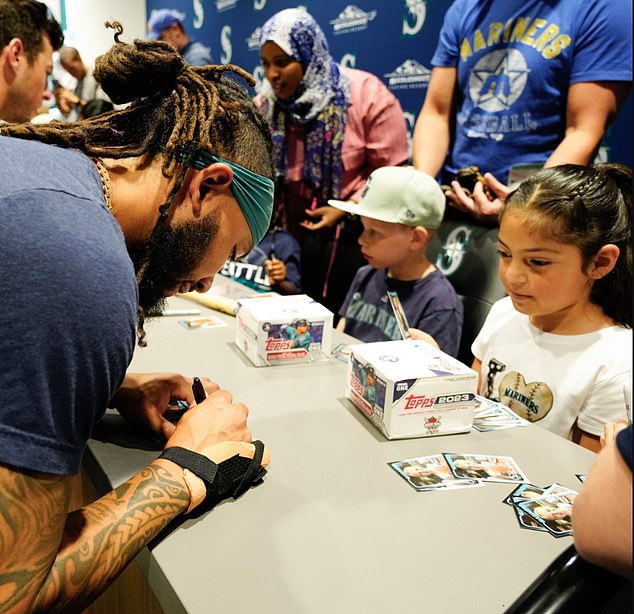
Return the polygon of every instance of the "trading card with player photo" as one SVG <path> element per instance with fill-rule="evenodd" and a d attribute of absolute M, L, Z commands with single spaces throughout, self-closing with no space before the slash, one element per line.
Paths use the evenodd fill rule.
<path fill-rule="evenodd" d="M 504 456 L 473 455 L 457 454 L 445 454 L 444 455 L 454 475 L 459 478 L 468 478 L 494 482 L 528 482 L 529 480 L 519 467 L 513 458 Z"/>
<path fill-rule="evenodd" d="M 180 320 L 178 323 L 188 330 L 198 330 L 202 329 L 218 327 L 223 327 L 227 324 L 221 319 L 214 316 L 207 316 L 205 317 L 187 320 Z"/>
<path fill-rule="evenodd" d="M 550 495 L 530 500 L 521 501 L 517 505 L 517 507 L 527 513 L 531 518 L 535 520 L 547 530 L 552 535 L 556 537 L 560 537 L 572 534 L 572 509 L 577 492 L 569 491 L 564 494 Z"/>
<path fill-rule="evenodd" d="M 545 492 L 545 489 L 529 483 L 522 483 L 515 488 L 503 501 L 505 503 L 509 505 L 514 505 L 518 502 L 523 500 L 532 499 L 544 496 Z"/>
<path fill-rule="evenodd" d="M 528 425 L 529 423 L 507 407 L 499 403 L 478 395 L 476 395 L 476 408 L 474 413 L 473 428 L 479 431 L 483 432 Z"/>
<path fill-rule="evenodd" d="M 446 490 L 480 485 L 476 479 L 460 480 L 455 477 L 442 454 L 420 457 L 387 463 L 391 468 L 418 491 L 424 491 L 442 489 Z"/>
<path fill-rule="evenodd" d="M 388 298 L 398 324 L 399 330 L 403 339 L 410 339 L 409 328 L 409 324 L 405 313 L 397 293 L 394 291 L 387 290 L 387 294 Z"/>
<path fill-rule="evenodd" d="M 548 532 L 546 528 L 539 522 L 521 508 L 514 505 L 513 509 L 520 528 L 525 529 L 544 532 Z"/>

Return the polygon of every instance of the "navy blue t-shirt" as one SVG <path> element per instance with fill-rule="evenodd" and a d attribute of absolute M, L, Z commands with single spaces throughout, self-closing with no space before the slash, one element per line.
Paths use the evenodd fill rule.
<path fill-rule="evenodd" d="M 95 421 L 103 414 L 108 402 L 121 383 L 134 351 L 137 310 L 137 285 L 120 226 L 105 206 L 99 176 L 93 163 L 82 153 L 24 140 L 0 137 L 0 291 L 4 302 L 0 314 L 0 462 L 21 468 L 67 476 L 78 472 L 82 454 Z"/>
<path fill-rule="evenodd" d="M 452 285 L 438 269 L 424 278 L 411 281 L 404 281 L 388 277 L 385 269 L 378 270 L 367 265 L 358 270 L 339 313 L 345 320 L 345 332 L 365 342 L 396 340 L 401 338 L 398 324 L 387 298 L 387 290 L 396 291 L 401 302 L 411 328 L 416 328 L 430 334 L 445 353 L 455 357 L 458 351 L 462 328 L 463 314 L 463 306 Z"/>
<path fill-rule="evenodd" d="M 631 471 L 633 468 L 633 427 L 631 423 L 628 427 L 620 431 L 617 436 L 617 445 L 620 452 Z"/>

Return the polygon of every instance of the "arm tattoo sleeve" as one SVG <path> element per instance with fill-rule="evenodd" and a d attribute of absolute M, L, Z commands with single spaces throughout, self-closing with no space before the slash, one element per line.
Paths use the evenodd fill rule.
<path fill-rule="evenodd" d="M 0 612 L 20 611 L 26 605 L 27 611 L 66 612 L 80 611 L 100 594 L 116 577 L 137 553 L 171 521 L 185 510 L 189 502 L 189 494 L 183 482 L 181 469 L 163 461 L 155 461 L 127 482 L 90 505 L 66 515 L 69 485 L 69 478 L 54 478 L 55 487 L 48 485 L 47 479 L 29 477 L 14 471 L 8 471 L 15 485 L 10 499 L 6 499 L 5 492 L 0 493 Z M 1 562 L 6 560 L 5 550 L 8 554 L 15 550 L 21 554 L 9 558 L 8 566 Z M 0 472 L 0 489 L 5 490 L 6 486 Z"/>

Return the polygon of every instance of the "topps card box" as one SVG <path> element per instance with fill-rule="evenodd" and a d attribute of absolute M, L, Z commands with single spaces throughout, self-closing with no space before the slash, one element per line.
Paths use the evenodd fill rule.
<path fill-rule="evenodd" d="M 239 300 L 236 316 L 236 344 L 242 350 L 255 366 L 265 366 L 303 362 L 309 362 L 320 359 L 330 353 L 333 313 L 306 295 L 269 295 L 265 297 L 253 297 Z"/>
<path fill-rule="evenodd" d="M 389 439 L 424 437 L 469 431 L 472 426 L 477 385 L 477 373 L 452 357 L 426 343 L 412 339 L 350 345 L 351 359 L 348 366 L 347 387 L 347 396 L 364 415 Z"/>

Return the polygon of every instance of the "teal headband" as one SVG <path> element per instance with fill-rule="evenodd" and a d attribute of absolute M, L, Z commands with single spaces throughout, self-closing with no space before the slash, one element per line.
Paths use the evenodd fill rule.
<path fill-rule="evenodd" d="M 245 217 L 251 232 L 253 241 L 253 247 L 259 244 L 264 237 L 269 227 L 273 206 L 274 182 L 270 179 L 254 172 L 234 162 L 221 158 L 203 150 L 197 150 L 187 165 L 197 170 L 202 170 L 213 163 L 225 163 L 233 169 L 233 179 L 231 183 L 231 189 L 241 210 Z M 187 155 L 184 150 L 176 154 L 179 162 L 183 162 Z"/>

